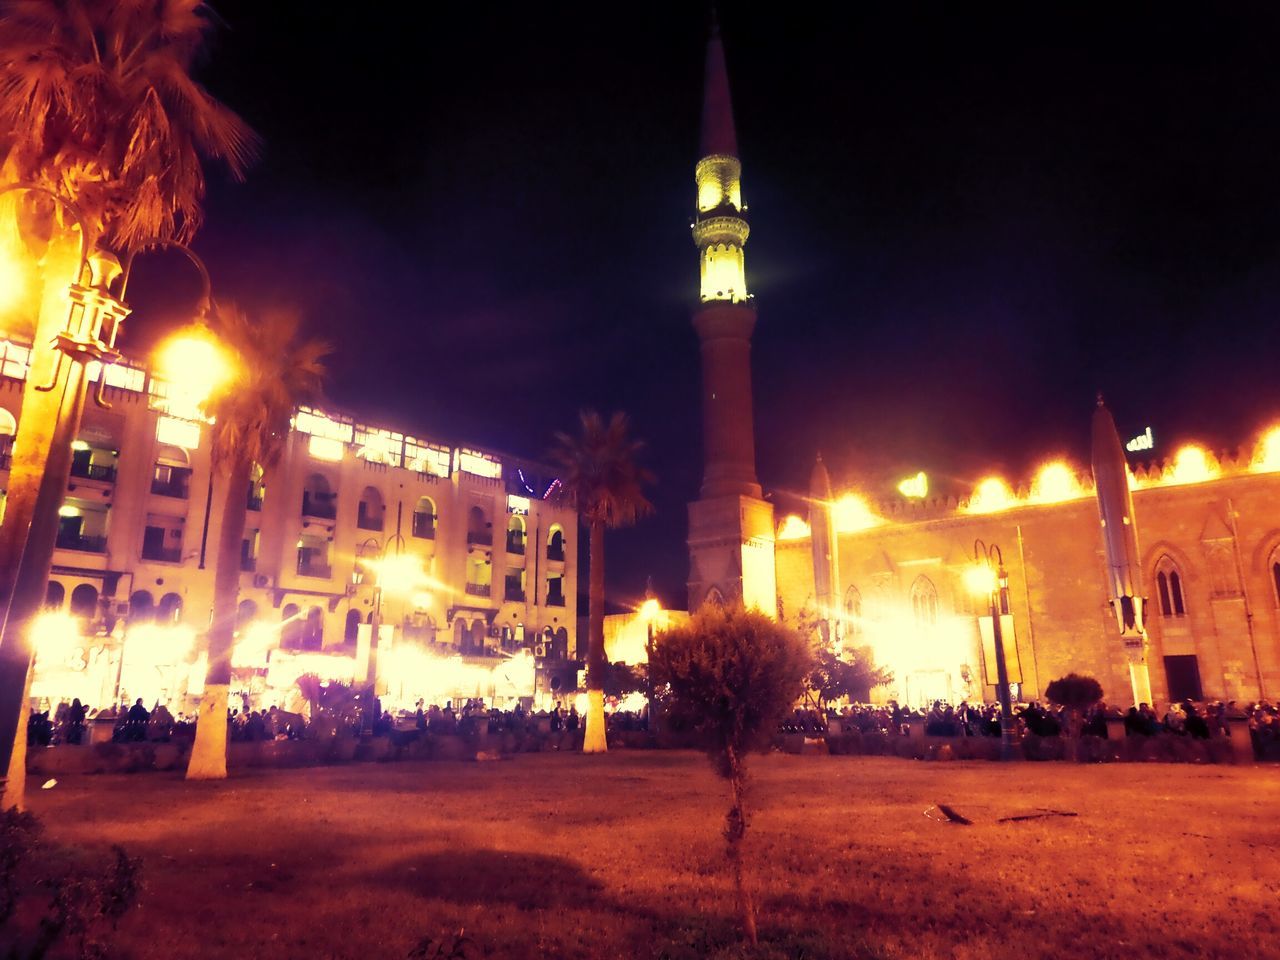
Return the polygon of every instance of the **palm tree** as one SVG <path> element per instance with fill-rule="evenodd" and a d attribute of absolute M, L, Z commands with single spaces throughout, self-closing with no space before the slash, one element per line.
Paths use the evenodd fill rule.
<path fill-rule="evenodd" d="M 565 473 L 561 478 L 563 499 L 577 510 L 589 528 L 589 635 L 587 685 L 589 697 L 583 751 L 589 753 L 607 751 L 607 742 L 603 709 L 604 655 L 604 529 L 631 525 L 654 509 L 642 490 L 654 477 L 635 460 L 644 444 L 628 436 L 628 419 L 623 413 L 614 413 L 607 426 L 595 410 L 580 413 L 581 434 L 577 436 L 557 432 L 551 458 Z"/>
<path fill-rule="evenodd" d="M 216 558 L 212 620 L 206 636 L 208 668 L 187 779 L 222 779 L 226 777 L 227 707 L 240 577 L 241 544 L 246 520 L 248 488 L 255 463 L 267 471 L 278 462 L 289 434 L 291 418 L 298 406 L 317 401 L 324 372 L 322 358 L 331 351 L 326 343 L 300 337 L 296 315 L 276 311 L 251 321 L 244 312 L 232 306 L 219 309 L 215 329 L 235 367 L 230 381 L 206 405 L 206 412 L 215 420 L 210 429 L 213 464 L 227 482 Z"/>
<path fill-rule="evenodd" d="M 22 403 L 22 417 L 12 454 L 5 519 L 0 528 L 0 612 L 8 609 L 0 669 L 0 778 L 12 753 L 10 729 L 22 732 L 19 714 L 30 657 L 24 626 L 42 601 L 38 591 L 14 595 L 20 568 L 26 581 L 46 581 L 56 527 L 51 508 L 35 512 L 58 421 L 61 388 L 46 392 L 33 389 L 50 381 L 56 353 L 51 344 L 68 316 L 67 287 L 78 275 L 78 247 L 105 248 L 125 257 L 158 241 L 188 242 L 199 226 L 204 186 L 201 157 L 221 160 L 238 179 L 256 152 L 257 138 L 243 122 L 190 78 L 190 69 L 214 24 L 209 9 L 195 0 L 0 0 L 0 183 L 25 183 L 45 190 L 78 209 L 85 237 L 78 237 L 66 217 L 67 208 L 36 192 L 7 194 L 0 210 L 0 252 L 16 257 L 26 291 L 13 314 L 2 317 L 8 330 L 32 335 L 33 351 Z M 63 490 L 70 458 L 63 450 L 48 481 L 49 490 Z M 10 777 L 0 807 L 21 806 L 23 777 Z"/>

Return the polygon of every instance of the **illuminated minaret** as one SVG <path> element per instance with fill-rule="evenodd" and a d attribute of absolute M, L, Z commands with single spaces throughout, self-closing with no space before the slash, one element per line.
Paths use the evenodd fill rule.
<path fill-rule="evenodd" d="M 700 261 L 700 306 L 692 319 L 701 344 L 704 473 L 699 500 L 690 504 L 690 610 L 698 607 L 709 597 L 738 598 L 771 614 L 776 613 L 773 507 L 763 499 L 755 470 L 750 351 L 756 313 L 746 286 L 744 250 L 749 230 L 741 194 L 741 171 L 724 52 L 718 28 L 713 26 L 707 52 L 700 157 L 695 169 L 697 208 L 692 230 Z"/>
<path fill-rule="evenodd" d="M 1129 667 L 1134 703 L 1152 703 L 1149 672 L 1146 656 L 1147 641 L 1144 617 L 1146 601 L 1128 469 L 1122 445 L 1112 417 L 1099 396 L 1092 423 L 1092 464 L 1107 570 L 1108 599 L 1114 611 Z"/>
<path fill-rule="evenodd" d="M 831 485 L 828 472 L 819 453 L 811 474 L 810 485 L 810 522 L 815 586 L 814 591 L 817 613 L 824 640 L 830 644 L 839 644 L 843 639 L 844 632 L 839 605 L 839 579 L 838 540 L 835 527 Z"/>

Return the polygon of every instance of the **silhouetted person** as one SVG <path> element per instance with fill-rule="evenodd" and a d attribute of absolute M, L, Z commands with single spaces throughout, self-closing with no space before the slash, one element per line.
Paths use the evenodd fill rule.
<path fill-rule="evenodd" d="M 146 739 L 146 731 L 150 716 L 140 696 L 128 712 L 126 722 L 128 740 L 140 741 Z"/>
<path fill-rule="evenodd" d="M 69 708 L 67 719 L 67 743 L 79 745 L 82 741 L 86 716 L 86 710 L 77 697 Z"/>

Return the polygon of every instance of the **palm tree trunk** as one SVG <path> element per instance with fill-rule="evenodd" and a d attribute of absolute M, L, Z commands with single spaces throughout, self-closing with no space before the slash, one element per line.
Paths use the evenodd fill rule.
<path fill-rule="evenodd" d="M 246 494 L 252 465 L 248 458 L 240 457 L 231 466 L 228 477 L 225 504 L 222 514 L 216 562 L 212 621 L 206 635 L 208 663 L 205 688 L 200 702 L 195 739 L 186 775 L 186 779 L 225 779 L 227 774 L 227 711 L 231 672 L 231 660 L 238 605 L 241 547 L 245 525 L 247 506 Z"/>
<path fill-rule="evenodd" d="M 604 525 L 599 520 L 590 523 L 589 542 L 589 561 L 590 565 L 589 594 L 587 683 L 588 701 L 583 749 L 583 753 L 602 753 L 608 751 L 603 704 L 604 656 Z"/>
<path fill-rule="evenodd" d="M 7 775 L 17 740 L 25 740 L 26 693 L 33 652 L 26 627 L 43 604 L 57 529 L 57 509 L 65 492 L 70 466 L 70 444 L 78 430 L 79 408 L 67 408 L 71 373 L 65 363 L 59 382 L 52 391 L 36 391 L 35 386 L 50 383 L 59 353 L 51 344 L 55 335 L 66 325 L 70 307 L 66 288 L 75 278 L 78 261 L 78 239 L 60 234 L 47 249 L 42 275 L 45 279 L 37 321 L 34 326 L 31 365 L 24 385 L 20 424 L 12 451 L 4 520 L 0 527 L 0 613 L 5 625 L 0 640 L 0 776 L 6 777 L 0 809 L 22 806 L 24 777 L 8 780 Z M 53 451 L 60 421 L 66 450 Z M 49 462 L 53 453 L 60 453 L 56 463 Z"/>
<path fill-rule="evenodd" d="M 727 750 L 727 764 L 731 789 L 732 805 L 726 817 L 725 837 L 727 844 L 727 855 L 732 869 L 735 892 L 744 933 L 752 947 L 758 944 L 756 909 L 753 895 L 747 880 L 742 846 L 746 831 L 747 821 L 745 810 L 745 772 L 735 750 L 730 746 Z"/>

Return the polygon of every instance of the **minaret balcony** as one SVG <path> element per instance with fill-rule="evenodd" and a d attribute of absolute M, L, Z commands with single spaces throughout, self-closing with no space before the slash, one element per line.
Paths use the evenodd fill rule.
<path fill-rule="evenodd" d="M 692 223 L 693 238 L 696 245 L 701 248 L 713 245 L 730 245 L 740 248 L 744 246 L 749 234 L 749 224 L 731 207 L 722 207 L 713 212 L 714 216 L 701 216 Z M 721 209 L 727 214 L 720 214 Z"/>

